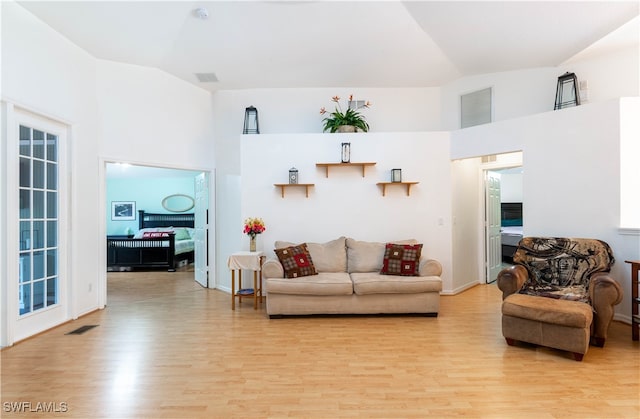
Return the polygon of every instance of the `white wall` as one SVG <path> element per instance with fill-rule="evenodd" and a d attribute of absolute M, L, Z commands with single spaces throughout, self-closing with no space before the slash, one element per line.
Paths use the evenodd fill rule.
<path fill-rule="evenodd" d="M 553 109 L 557 79 L 559 70 L 555 68 L 537 68 L 517 71 L 495 73 L 465 77 L 459 79 L 442 87 L 442 129 L 455 130 L 460 128 L 460 96 L 475 91 L 490 87 L 492 88 L 492 121 L 499 121 L 542 112 Z"/>
<path fill-rule="evenodd" d="M 621 214 L 620 227 L 627 228 L 640 228 L 640 127 L 639 119 L 640 113 L 640 99 L 636 98 L 623 98 L 621 101 L 622 105 L 621 110 L 621 136 L 620 140 L 621 158 Z"/>
<path fill-rule="evenodd" d="M 354 94 L 354 99 L 372 101 L 372 107 L 360 110 L 369 123 L 371 132 L 413 132 L 438 130 L 440 126 L 440 88 L 364 89 L 324 88 L 322 89 L 255 89 L 215 92 L 213 96 L 214 110 L 216 121 L 215 134 L 218 159 L 216 168 L 223 173 L 239 174 L 239 156 L 238 139 L 243 129 L 245 107 L 253 105 L 258 109 L 260 130 L 260 134 L 303 133 L 322 133 L 324 116 L 319 113 L 321 107 L 331 110 L 335 107 L 330 98 L 337 95 L 341 97 L 340 104 L 344 107 L 350 94 Z"/>
<path fill-rule="evenodd" d="M 585 81 L 588 85 L 587 95 L 584 99 L 584 103 L 599 102 L 622 97 L 640 96 L 640 66 L 638 44 L 621 49 L 578 60 L 574 60 L 561 66 L 562 71 L 574 72 L 580 81 Z"/>
<path fill-rule="evenodd" d="M 558 77 L 567 72 L 574 72 L 580 80 L 588 81 L 588 103 L 596 103 L 622 97 L 635 97 L 640 95 L 640 77 L 638 45 L 593 57 L 574 60 L 558 67 L 545 67 L 465 77 L 459 79 L 442 87 L 442 113 L 443 117 L 441 129 L 454 130 L 460 128 L 460 95 L 489 87 L 493 87 L 493 121 L 500 121 L 553 110 Z"/>
<path fill-rule="evenodd" d="M 333 110 L 336 104 L 330 99 L 336 95 L 340 97 L 340 106 L 345 109 L 349 95 L 353 94 L 354 100 L 369 100 L 373 105 L 369 108 L 361 109 L 361 113 L 365 116 L 371 127 L 371 132 L 408 132 L 438 130 L 440 121 L 440 88 L 292 88 L 290 89 L 253 89 L 215 92 L 214 96 L 219 104 L 227 109 L 228 113 L 216 116 L 218 121 L 225 121 L 234 128 L 226 130 L 227 136 L 242 133 L 245 108 L 252 105 L 258 109 L 261 134 L 284 133 L 321 133 L 323 116 L 318 113 L 323 106 L 329 111 Z"/>
<path fill-rule="evenodd" d="M 241 212 L 227 222 L 236 227 L 233 239 L 238 239 L 240 246 L 234 250 L 248 250 L 248 238 L 242 234 L 242 223 L 245 217 L 262 217 L 266 223 L 267 231 L 258 236 L 258 247 L 274 258 L 273 245 L 276 240 L 299 242 L 325 242 L 343 236 L 366 241 L 389 241 L 410 238 L 415 238 L 424 244 L 424 254 L 441 262 L 444 268 L 443 279 L 445 291 L 452 288 L 451 229 L 451 178 L 449 162 L 449 135 L 445 133 L 360 133 L 356 134 L 297 134 L 247 135 L 242 137 Z M 375 166 L 367 168 L 364 178 L 359 167 L 331 168 L 327 179 L 324 169 L 316 167 L 316 163 L 340 161 L 340 145 L 342 141 L 351 142 L 351 162 L 376 162 Z M 309 197 L 305 197 L 304 190 L 287 190 L 284 199 L 274 183 L 288 183 L 288 170 L 293 166 L 299 170 L 300 183 L 313 183 Z M 403 180 L 421 182 L 411 188 L 411 195 L 407 196 L 405 187 L 388 187 L 385 198 L 376 182 L 389 181 L 391 168 L 402 168 Z"/>
<path fill-rule="evenodd" d="M 431 135 L 412 132 L 458 128 L 458 95 L 489 86 L 494 87 L 494 119 L 510 123 L 471 128 L 452 133 L 451 157 L 458 158 L 520 150 L 526 144 L 531 153 L 525 153 L 525 168 L 537 166 L 533 173 L 525 174 L 525 200 L 540 200 L 530 211 L 543 211 L 549 188 L 563 204 L 575 205 L 580 199 L 550 181 L 550 174 L 567 174 L 565 180 L 593 199 L 594 205 L 578 208 L 580 216 L 546 223 L 543 215 L 537 215 L 531 234 L 557 228 L 559 234 L 576 234 L 589 225 L 587 233 L 609 237 L 619 259 L 639 257 L 637 235 L 618 235 L 620 188 L 631 192 L 638 183 L 626 183 L 637 164 L 627 156 L 620 164 L 620 153 L 637 148 L 637 112 L 621 110 L 623 125 L 614 128 L 617 113 L 606 100 L 621 96 L 638 96 L 638 48 L 631 48 L 599 57 L 579 60 L 558 68 L 541 68 L 463 78 L 441 88 L 396 89 L 268 89 L 218 92 L 212 97 L 157 70 L 96 60 L 16 4 L 2 1 L 2 100 L 71 124 L 71 232 L 72 316 L 82 314 L 100 306 L 96 288 L 103 269 L 94 262 L 105 258 L 101 248 L 104 207 L 99 162 L 111 158 L 177 168 L 207 169 L 217 167 L 217 225 L 225 225 L 225 234 L 216 238 L 230 249 L 247 239 L 235 234 L 234 224 L 240 230 L 243 215 L 261 209 L 243 188 L 247 181 L 246 161 L 282 173 L 291 165 L 281 156 L 274 156 L 276 164 L 255 155 L 251 161 L 240 151 L 244 108 L 252 104 L 259 108 L 262 133 L 269 134 L 290 133 L 309 163 L 324 155 L 337 160 L 337 146 L 324 141 L 300 142 L 308 134 L 321 132 L 322 126 L 319 107 L 331 107 L 330 96 L 354 94 L 357 99 L 371 100 L 373 107 L 364 111 L 371 125 L 375 145 L 382 134 L 388 144 L 405 135 L 425 136 L 429 151 L 418 140 L 408 152 L 420 165 L 427 161 L 437 171 L 435 205 L 430 201 L 419 207 L 425 211 L 428 227 L 420 226 L 426 244 L 436 242 L 445 264 L 451 265 L 451 234 L 442 234 L 450 225 L 448 216 L 453 195 L 449 187 L 452 175 L 447 165 L 447 176 L 440 176 L 440 165 L 450 160 Z M 575 71 L 580 79 L 589 79 L 589 106 L 520 118 L 552 108 L 557 77 L 565 71 Z M 342 182 L 319 179 L 314 195 L 328 185 L 342 189 L 357 179 L 347 174 Z M 431 193 L 431 177 L 427 177 L 409 198 L 398 198 L 397 202 L 418 199 L 420 193 Z M 366 198 L 390 211 L 396 200 L 375 198 L 377 190 Z M 615 273 L 628 290 L 628 273 L 617 263 Z M 293 207 L 276 195 L 264 202 L 280 203 L 285 214 Z M 446 289 L 456 289 L 450 269 L 445 267 Z M 581 150 L 570 159 L 552 151 L 571 152 Z M 583 222 L 596 212 L 601 223 Z M 363 227 L 354 232 L 363 236 L 374 234 Z M 444 226 L 433 228 L 433 219 L 442 218 Z M 318 194 L 299 205 L 326 198 Z M 338 234 L 345 226 L 338 226 L 326 233 Z M 550 163 L 564 168 L 544 171 Z M 621 181 L 618 173 L 627 169 L 627 176 Z M 257 190 L 276 193 L 273 186 Z M 630 312 L 627 298 L 621 311 Z M 175 144 L 187 152 L 175 154 Z M 568 138 L 573 143 L 555 144 Z M 529 185 L 536 192 L 530 199 Z M 407 215 L 416 215 L 410 205 Z M 594 152 L 583 145 L 594 144 Z M 325 211 L 330 203 L 322 201 Z M 262 179 L 272 185 L 272 179 Z"/>
<path fill-rule="evenodd" d="M 71 136 L 68 140 L 71 152 L 69 166 L 72 181 L 69 193 L 70 231 L 68 252 L 71 262 L 69 268 L 70 276 L 78 279 L 70 284 L 71 306 L 68 316 L 73 317 L 98 308 L 97 280 L 98 276 L 95 262 L 99 257 L 99 226 L 104 222 L 100 215 L 100 201 L 98 183 L 98 154 L 101 132 L 95 89 L 96 83 L 96 64 L 93 58 L 36 18 L 16 3 L 2 1 L 2 99 L 17 106 L 21 106 L 34 112 L 71 125 Z M 93 285 L 89 291 L 89 284 Z"/>
<path fill-rule="evenodd" d="M 102 60 L 98 60 L 97 92 L 103 129 L 101 161 L 121 161 L 138 164 L 172 168 L 211 172 L 209 209 L 213 214 L 216 200 L 215 185 L 214 111 L 210 93 L 156 69 Z M 216 281 L 215 239 L 209 240 L 210 286 L 214 288 Z M 215 236 L 215 224 L 208 230 Z M 101 197 L 107 195 L 104 188 Z M 104 209 L 107 201 L 102 199 Z"/>
<path fill-rule="evenodd" d="M 451 289 L 453 293 L 459 292 L 473 285 L 484 283 L 484 275 L 482 271 L 482 260 L 484 238 L 479 227 L 484 222 L 481 218 L 483 200 L 481 191 L 482 185 L 480 158 L 469 158 L 451 162 L 452 180 L 452 217 L 453 229 L 452 244 L 453 266 L 453 284 Z"/>
<path fill-rule="evenodd" d="M 640 239 L 636 236 L 619 234 L 621 191 L 620 107 L 624 107 L 625 101 L 614 100 L 606 102 L 592 104 L 460 130 L 452 133 L 452 158 L 456 159 L 491 154 L 519 149 L 523 150 L 524 169 L 523 178 L 523 206 L 526 235 L 578 237 L 590 237 L 602 239 L 610 244 L 618 261 L 611 273 L 622 285 L 627 294 L 630 288 L 629 268 L 622 262 L 627 259 L 637 259 L 640 255 Z M 617 309 L 623 318 L 627 318 L 630 312 L 628 297 Z M 635 130 L 639 123 L 636 118 Z"/>
<path fill-rule="evenodd" d="M 212 169 L 214 165 L 212 107 L 209 93 L 156 70 L 96 60 L 14 2 L 1 2 L 2 12 L 2 101 L 70 125 L 69 141 L 69 175 L 71 179 L 69 192 L 70 228 L 68 235 L 70 263 L 68 269 L 70 281 L 70 319 L 101 307 L 104 296 L 104 260 L 105 212 L 104 181 L 101 177 L 101 163 L 106 157 L 176 168 Z M 1 281 L 7 281 L 6 275 L 2 275 Z M 3 200 L 7 199 L 3 187 Z M 2 329 L 8 325 L 3 320 Z"/>
<path fill-rule="evenodd" d="M 97 60 L 97 83 L 96 90 L 100 108 L 100 117 L 103 134 L 103 141 L 101 145 L 101 155 L 112 159 L 182 168 L 210 169 L 214 168 L 213 127 L 213 113 L 210 93 L 156 69 L 102 60 Z"/>
<path fill-rule="evenodd" d="M 522 173 L 501 173 L 500 181 L 501 195 L 501 202 L 506 202 L 510 203 L 517 202 L 522 202 L 523 197 L 522 178 Z"/>
<path fill-rule="evenodd" d="M 212 98 L 213 105 L 216 166 L 216 224 L 218 251 L 216 257 L 218 266 L 217 278 L 222 281 L 222 288 L 228 287 L 230 281 L 226 261 L 227 255 L 237 250 L 242 243 L 237 235 L 238 214 L 241 209 L 241 158 L 240 139 L 243 128 L 245 108 L 253 105 L 258 109 L 261 138 L 267 134 L 294 134 L 297 138 L 312 133 L 322 133 L 322 117 L 319 113 L 321 107 L 332 109 L 332 97 L 337 95 L 342 98 L 341 105 L 345 105 L 347 96 L 353 94 L 355 99 L 372 101 L 372 107 L 362 111 L 370 125 L 372 133 L 428 131 L 438 130 L 440 123 L 440 88 L 392 89 L 374 89 L 319 88 L 315 89 L 253 89 L 215 92 Z"/>

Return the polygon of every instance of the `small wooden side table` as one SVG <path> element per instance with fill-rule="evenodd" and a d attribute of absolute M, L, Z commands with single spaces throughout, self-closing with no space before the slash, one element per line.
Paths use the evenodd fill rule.
<path fill-rule="evenodd" d="M 632 340 L 636 341 L 639 340 L 640 318 L 639 310 L 640 304 L 639 290 L 640 286 L 639 274 L 640 268 L 640 260 L 628 260 L 624 262 L 631 264 L 631 271 L 632 311 Z"/>
<path fill-rule="evenodd" d="M 254 309 L 258 308 L 258 301 L 262 301 L 262 276 L 261 267 L 265 258 L 263 251 L 252 252 L 248 251 L 236 252 L 229 256 L 228 261 L 228 266 L 231 271 L 231 278 L 232 276 L 231 286 L 232 310 L 235 310 L 235 304 L 236 296 L 241 303 L 243 297 L 253 297 L 254 301 Z M 238 270 L 238 288 L 242 290 L 242 270 L 253 270 L 253 292 L 240 294 L 236 291 L 235 284 L 235 271 Z"/>

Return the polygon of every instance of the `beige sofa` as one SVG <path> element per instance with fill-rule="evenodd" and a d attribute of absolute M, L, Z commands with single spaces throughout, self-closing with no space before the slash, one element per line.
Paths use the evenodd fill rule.
<path fill-rule="evenodd" d="M 276 259 L 271 259 L 265 262 L 262 270 L 266 299 L 267 314 L 272 318 L 287 315 L 333 314 L 370 314 L 393 313 L 399 314 L 420 313 L 436 317 L 439 309 L 439 294 L 442 288 L 441 274 L 442 266 L 438 261 L 421 257 L 419 267 L 419 276 L 401 276 L 380 274 L 385 252 L 385 243 L 359 241 L 349 238 L 341 237 L 326 243 L 306 243 L 312 260 L 318 274 L 296 278 L 286 278 L 282 264 Z M 275 244 L 276 249 L 286 248 L 295 244 L 277 240 Z M 393 243 L 416 244 L 415 239 Z"/>

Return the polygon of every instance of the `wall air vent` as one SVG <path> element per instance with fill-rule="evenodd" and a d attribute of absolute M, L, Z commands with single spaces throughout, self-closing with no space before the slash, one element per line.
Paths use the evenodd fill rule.
<path fill-rule="evenodd" d="M 349 109 L 356 110 L 358 110 L 365 107 L 366 103 L 366 101 L 364 100 L 350 100 L 349 102 L 348 100 L 348 105 Z"/>
<path fill-rule="evenodd" d="M 462 95 L 460 96 L 461 122 L 461 128 L 469 127 L 482 124 L 490 123 L 492 120 L 492 88 L 486 88 L 481 90 Z"/>
<path fill-rule="evenodd" d="M 203 83 L 210 82 L 217 82 L 219 81 L 215 73 L 195 73 L 196 76 L 199 82 Z"/>

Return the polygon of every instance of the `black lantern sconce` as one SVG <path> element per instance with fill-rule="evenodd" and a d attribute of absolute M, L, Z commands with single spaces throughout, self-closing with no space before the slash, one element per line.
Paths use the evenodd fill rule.
<path fill-rule="evenodd" d="M 391 172 L 391 181 L 395 183 L 403 182 L 402 181 L 402 170 L 400 169 L 392 169 Z"/>
<path fill-rule="evenodd" d="M 298 170 L 294 167 L 292 167 L 289 171 L 289 184 L 298 184 Z"/>
<path fill-rule="evenodd" d="M 576 74 L 567 72 L 558 78 L 554 111 L 555 110 L 581 105 L 578 91 L 578 83 Z"/>
<path fill-rule="evenodd" d="M 341 146 L 341 162 L 344 163 L 349 163 L 350 161 L 350 143 L 342 143 Z"/>
<path fill-rule="evenodd" d="M 259 134 L 258 111 L 255 107 L 251 106 L 246 108 L 245 113 L 244 125 L 243 134 Z"/>

